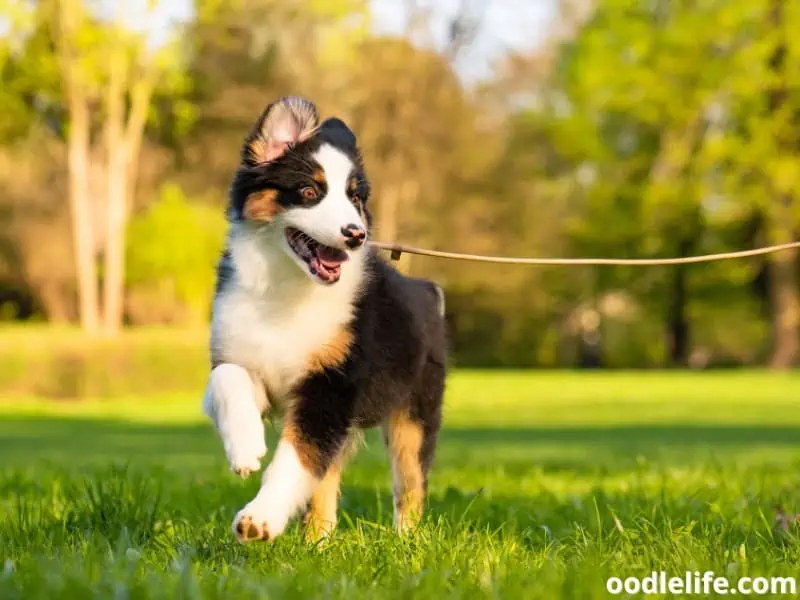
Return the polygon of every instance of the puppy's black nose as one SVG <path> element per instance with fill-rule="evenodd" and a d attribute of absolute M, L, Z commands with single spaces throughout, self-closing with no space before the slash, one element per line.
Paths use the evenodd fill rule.
<path fill-rule="evenodd" d="M 345 243 L 349 248 L 354 249 L 362 245 L 366 239 L 366 231 L 362 226 L 351 223 L 341 227 L 341 232 L 345 239 Z"/>

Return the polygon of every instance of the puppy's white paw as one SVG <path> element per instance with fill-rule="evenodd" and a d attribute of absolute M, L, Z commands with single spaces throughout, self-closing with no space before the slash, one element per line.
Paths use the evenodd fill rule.
<path fill-rule="evenodd" d="M 260 418 L 253 420 L 252 415 L 250 419 L 244 419 L 238 422 L 228 422 L 223 439 L 223 444 L 232 471 L 244 478 L 248 477 L 251 473 L 261 471 L 261 460 L 267 453 L 263 423 Z"/>
<path fill-rule="evenodd" d="M 288 517 L 281 515 L 279 511 L 274 511 L 269 502 L 256 498 L 237 513 L 232 525 L 233 532 L 239 542 L 244 543 L 255 541 L 266 541 L 274 539 L 282 533 L 288 522 Z"/>
<path fill-rule="evenodd" d="M 261 469 L 261 460 L 266 454 L 266 447 L 262 411 L 266 409 L 266 399 L 262 389 L 259 395 L 248 372 L 244 368 L 231 364 L 225 363 L 215 367 L 212 371 L 203 404 L 204 410 L 217 426 L 232 471 L 244 477 Z"/>

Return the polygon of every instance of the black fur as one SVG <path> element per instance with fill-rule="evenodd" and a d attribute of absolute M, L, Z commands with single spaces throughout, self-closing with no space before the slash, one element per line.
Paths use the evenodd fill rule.
<path fill-rule="evenodd" d="M 294 424 L 307 442 L 318 446 L 323 458 L 320 468 L 322 473 L 345 441 L 349 429 L 373 427 L 385 422 L 394 412 L 407 410 L 411 418 L 422 426 L 424 434 L 420 460 L 426 475 L 432 461 L 441 419 L 442 400 L 446 370 L 446 347 L 444 322 L 440 310 L 440 296 L 435 285 L 427 281 L 405 277 L 372 252 L 367 259 L 368 283 L 356 305 L 355 317 L 351 325 L 354 341 L 344 363 L 310 375 L 298 385 L 294 395 L 299 399 L 293 414 Z"/>

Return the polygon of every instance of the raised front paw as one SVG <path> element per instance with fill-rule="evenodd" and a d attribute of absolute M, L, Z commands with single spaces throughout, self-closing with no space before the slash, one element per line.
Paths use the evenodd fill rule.
<path fill-rule="evenodd" d="M 233 532 L 239 542 L 245 543 L 255 541 L 267 541 L 273 539 L 282 533 L 286 526 L 288 519 L 277 519 L 275 515 L 271 513 L 269 506 L 256 500 L 250 503 L 237 514 L 232 525 Z"/>
<path fill-rule="evenodd" d="M 217 421 L 224 448 L 232 471 L 244 477 L 261 470 L 261 459 L 267 454 L 264 426 L 261 416 L 254 404 L 248 402 L 229 403 L 224 406 L 224 410 L 219 411 Z"/>
<path fill-rule="evenodd" d="M 268 407 L 262 388 L 256 388 L 247 370 L 237 365 L 226 363 L 214 367 L 210 376 L 203 403 L 204 412 L 213 420 L 219 432 L 232 471 L 244 477 L 261 469 L 261 460 L 267 453 L 262 413 Z"/>
<path fill-rule="evenodd" d="M 232 471 L 244 478 L 248 477 L 251 473 L 261 471 L 261 460 L 267 452 L 263 428 L 260 420 L 255 428 L 250 424 L 224 440 L 225 451 Z"/>

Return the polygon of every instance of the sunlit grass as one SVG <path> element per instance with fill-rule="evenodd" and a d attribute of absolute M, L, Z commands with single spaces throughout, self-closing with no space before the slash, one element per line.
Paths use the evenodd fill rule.
<path fill-rule="evenodd" d="M 232 516 L 256 491 L 258 480 L 239 481 L 228 472 L 218 439 L 200 413 L 200 394 L 55 404 L 37 399 L 0 402 L 0 598 L 128 598 L 439 597 L 606 598 L 605 577 L 711 569 L 731 577 L 758 574 L 800 575 L 800 544 L 795 531 L 774 528 L 776 505 L 791 513 L 800 512 L 800 376 L 744 372 L 701 374 L 663 373 L 586 374 L 460 372 L 450 379 L 445 427 L 430 485 L 429 511 L 421 529 L 401 539 L 391 531 L 390 477 L 380 438 L 374 434 L 345 476 L 340 530 L 325 547 L 307 547 L 295 528 L 271 545 L 239 546 L 228 530 Z"/>

